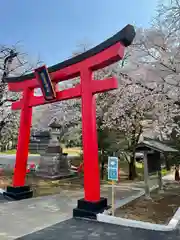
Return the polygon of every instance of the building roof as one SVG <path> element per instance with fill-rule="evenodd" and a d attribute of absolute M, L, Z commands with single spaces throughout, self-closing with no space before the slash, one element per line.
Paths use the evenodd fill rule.
<path fill-rule="evenodd" d="M 141 142 L 140 142 L 137 147 L 137 150 L 141 148 L 141 147 L 145 147 L 151 149 L 162 153 L 167 152 L 175 152 L 173 153 L 178 152 L 178 150 L 169 146 L 166 145 L 166 144 L 153 140 L 145 140 Z"/>
<path fill-rule="evenodd" d="M 55 120 L 51 122 L 48 126 L 53 129 L 58 129 L 62 128 L 61 124 L 59 123 L 58 123 L 57 119 L 53 119 Z"/>

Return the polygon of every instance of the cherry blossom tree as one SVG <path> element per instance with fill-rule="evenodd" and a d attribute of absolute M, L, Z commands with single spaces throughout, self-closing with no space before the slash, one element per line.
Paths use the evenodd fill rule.
<path fill-rule="evenodd" d="M 8 89 L 7 85 L 5 81 L 5 78 L 9 76 L 13 76 L 17 75 L 24 74 L 29 71 L 36 65 L 30 64 L 27 54 L 23 53 L 24 52 L 20 50 L 20 46 L 16 45 L 14 46 L 10 46 L 0 45 L 0 137 L 1 149 L 11 141 L 14 142 L 17 138 L 17 134 L 19 119 L 19 112 L 12 112 L 11 109 L 11 102 L 18 100 L 21 95 L 16 93 L 9 92 Z"/>
<path fill-rule="evenodd" d="M 167 99 L 174 100 L 175 105 L 180 103 L 179 99 L 180 99 L 179 93 L 180 87 L 180 69 L 179 65 L 180 57 L 180 47 L 179 42 L 176 38 L 176 35 L 170 34 L 168 28 L 162 27 L 161 22 L 157 22 L 155 26 L 153 26 L 149 29 L 143 30 L 139 28 L 136 39 L 133 46 L 131 48 L 131 55 L 128 60 L 128 64 L 123 68 L 122 72 L 134 81 L 141 86 L 145 87 L 150 90 L 156 89 L 156 92 L 163 93 Z"/>
<path fill-rule="evenodd" d="M 136 148 L 144 129 L 144 122 L 148 120 L 152 121 L 151 127 L 153 132 L 159 134 L 159 131 L 164 134 L 163 137 L 168 134 L 170 134 L 174 126 L 173 119 L 176 113 L 173 107 L 173 111 L 170 110 L 174 105 L 171 106 L 171 102 L 165 100 L 163 95 L 157 94 L 153 92 L 139 86 L 135 84 L 125 84 L 120 86 L 118 90 L 113 92 L 110 92 L 108 98 L 114 99 L 112 104 L 112 102 L 107 112 L 104 113 L 104 125 L 111 129 L 118 131 L 123 135 L 127 142 L 127 146 L 126 151 L 130 156 L 129 161 L 129 178 L 132 179 L 136 176 L 135 165 L 135 154 Z M 109 104 L 107 100 L 105 104 Z"/>
<path fill-rule="evenodd" d="M 178 37 L 180 30 L 180 1 L 178 0 L 165 0 L 163 1 L 159 1 L 159 4 L 157 10 L 157 16 L 155 20 L 157 20 L 154 22 L 161 22 L 161 25 L 165 26 L 163 27 L 169 30 L 169 33 L 174 35 L 174 34 Z"/>

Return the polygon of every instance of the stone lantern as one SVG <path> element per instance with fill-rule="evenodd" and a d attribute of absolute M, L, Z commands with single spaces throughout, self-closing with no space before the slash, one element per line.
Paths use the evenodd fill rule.
<path fill-rule="evenodd" d="M 51 138 L 46 150 L 45 151 L 41 156 L 39 167 L 37 172 L 37 176 L 50 179 L 59 179 L 65 177 L 72 176 L 68 163 L 67 155 L 62 153 L 62 149 L 60 145 L 58 137 L 60 136 L 61 130 L 61 125 L 56 121 L 58 120 L 54 120 L 50 125 L 49 123 L 50 130 L 50 134 Z"/>
<path fill-rule="evenodd" d="M 50 124 L 49 124 L 51 139 L 50 141 L 46 152 L 48 151 L 50 153 L 61 153 L 62 155 L 62 147 L 61 149 L 58 137 L 60 136 L 61 130 L 61 126 L 57 121 L 56 119 L 55 121 L 54 121 Z"/>

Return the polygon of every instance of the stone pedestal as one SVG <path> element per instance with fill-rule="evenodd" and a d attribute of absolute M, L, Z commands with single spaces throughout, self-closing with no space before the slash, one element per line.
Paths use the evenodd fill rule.
<path fill-rule="evenodd" d="M 58 179 L 71 176 L 72 174 L 67 163 L 67 159 L 65 156 L 58 154 L 49 153 L 41 156 L 41 158 L 39 168 L 36 173 L 36 175 L 44 178 L 53 179 Z"/>
<path fill-rule="evenodd" d="M 44 154 L 41 154 L 40 162 L 39 167 L 36 173 L 36 175 L 44 178 L 53 179 L 58 179 L 71 176 L 72 174 L 69 167 L 68 162 L 67 155 L 62 153 L 62 149 L 58 140 L 59 132 L 59 125 L 56 123 L 54 123 L 49 126 L 52 128 L 51 135 L 51 139 L 46 150 L 45 150 Z"/>

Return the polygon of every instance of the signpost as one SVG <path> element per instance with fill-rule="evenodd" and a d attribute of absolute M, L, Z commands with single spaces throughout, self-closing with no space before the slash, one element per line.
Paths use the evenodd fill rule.
<path fill-rule="evenodd" d="M 111 180 L 112 182 L 112 214 L 114 217 L 114 212 L 115 208 L 114 203 L 115 202 L 114 199 L 115 194 L 114 183 L 116 181 L 118 181 L 118 158 L 116 157 L 108 157 L 108 180 Z"/>

